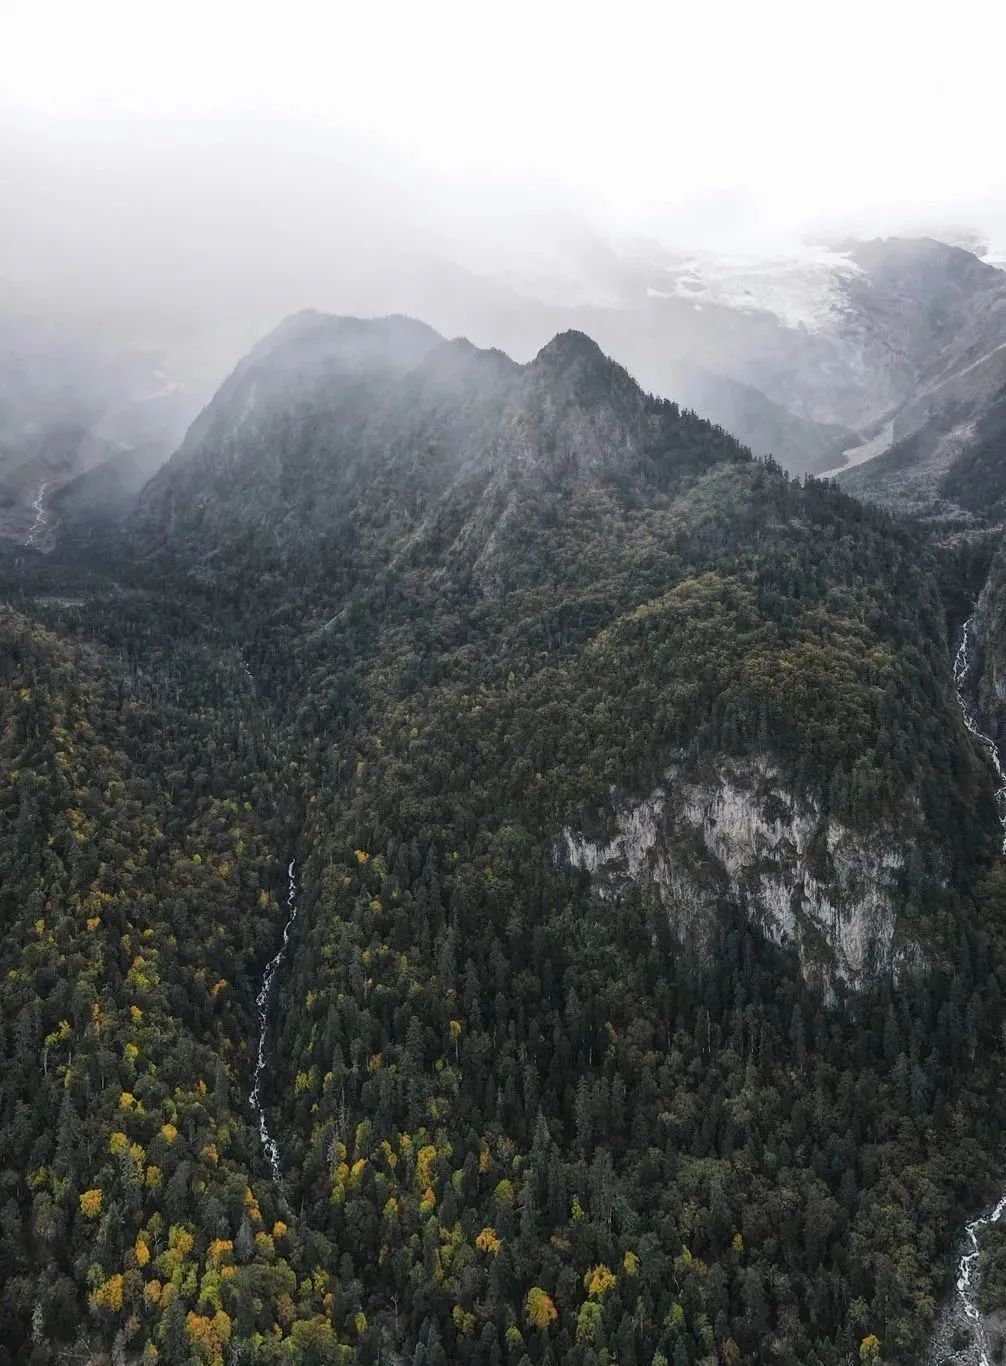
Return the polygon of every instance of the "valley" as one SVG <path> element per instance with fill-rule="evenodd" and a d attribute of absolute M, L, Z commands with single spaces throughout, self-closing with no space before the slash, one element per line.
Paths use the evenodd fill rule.
<path fill-rule="evenodd" d="M 169 9 L 117 0 L 9 0 L 0 14 L 0 880 L 0 1366 L 1006 1366 L 1006 185 L 999 170 L 1005 8 L 898 4 L 508 5 L 177 0 Z"/>
<path fill-rule="evenodd" d="M 998 686 L 989 588 L 975 661 L 949 647 L 990 567 L 982 546 L 945 544 L 821 481 L 797 481 L 677 403 L 648 396 L 582 332 L 560 333 L 525 365 L 402 318 L 367 321 L 307 313 L 292 317 L 241 361 L 170 460 L 109 518 L 88 493 L 39 542 L 0 560 L 5 636 L 4 1018 L 14 1022 L 0 1083 L 32 1165 L 13 1172 L 0 1258 L 15 1292 L 3 1306 L 2 1352 L 122 1351 L 128 1360 L 215 1361 L 234 1347 L 255 1361 L 601 1361 L 636 1362 L 918 1360 L 954 1293 L 952 1267 L 964 1218 L 1000 1183 L 1006 906 L 989 710 Z M 971 1262 L 960 1268 L 962 1313 L 976 1308 Z"/>

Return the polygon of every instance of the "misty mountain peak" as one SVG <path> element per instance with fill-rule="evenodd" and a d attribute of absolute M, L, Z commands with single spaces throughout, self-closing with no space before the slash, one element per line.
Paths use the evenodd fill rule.
<path fill-rule="evenodd" d="M 464 384 L 472 380 L 511 380 L 520 374 L 520 367 L 505 353 L 495 348 L 483 349 L 462 336 L 441 343 L 429 351 L 415 371 L 418 379 L 444 385 L 455 383 Z"/>
<path fill-rule="evenodd" d="M 401 314 L 367 318 L 327 314 L 313 310 L 305 310 L 289 317 L 252 350 L 249 360 L 255 362 L 268 358 L 270 365 L 297 368 L 314 363 L 333 362 L 350 369 L 388 368 L 406 370 L 418 364 L 444 340 L 432 327 Z"/>
<path fill-rule="evenodd" d="M 526 370 L 529 386 L 547 392 L 553 404 L 568 404 L 576 406 L 593 406 L 599 403 L 636 406 L 642 397 L 639 387 L 624 368 L 608 356 L 592 338 L 577 330 L 569 330 L 558 334 L 540 350 Z"/>
<path fill-rule="evenodd" d="M 520 487 L 540 501 L 616 481 L 644 501 L 696 468 L 745 455 L 730 437 L 647 397 L 632 377 L 579 330 L 560 333 L 529 364 L 519 365 L 501 351 L 481 349 L 464 338 L 445 340 L 430 328 L 401 317 L 367 320 L 302 313 L 288 320 L 246 358 L 190 430 L 182 447 L 148 486 L 131 520 L 132 543 L 150 549 L 161 545 L 201 559 L 235 536 L 264 529 L 283 553 L 296 554 L 315 537 L 350 537 L 358 547 L 361 527 L 396 510 L 380 536 L 404 539 L 426 533 L 452 509 L 452 541 L 493 527 Z M 478 559 L 481 574 L 493 556 Z"/>
<path fill-rule="evenodd" d="M 580 364 L 611 364 L 597 343 L 582 331 L 570 329 L 557 334 L 538 352 L 534 362 L 535 366 L 563 369 Z"/>

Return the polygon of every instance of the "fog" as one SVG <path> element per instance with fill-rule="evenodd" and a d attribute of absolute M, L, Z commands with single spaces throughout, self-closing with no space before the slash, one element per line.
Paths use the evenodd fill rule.
<path fill-rule="evenodd" d="M 527 355 L 570 310 L 610 310 L 641 290 L 640 266 L 670 249 L 783 254 L 841 234 L 933 233 L 1006 244 L 1006 174 L 999 148 L 999 61 L 1006 23 L 998 5 L 742 3 L 666 4 L 328 4 L 174 0 L 6 0 L 0 12 L 0 305 L 8 316 L 44 317 L 110 344 L 149 348 L 194 392 L 210 386 L 254 338 L 295 308 L 416 313 L 439 328 Z"/>

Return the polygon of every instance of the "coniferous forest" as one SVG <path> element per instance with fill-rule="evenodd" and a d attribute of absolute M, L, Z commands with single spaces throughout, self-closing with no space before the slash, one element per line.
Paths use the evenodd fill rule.
<path fill-rule="evenodd" d="M 307 315 L 287 324 L 240 365 L 124 521 L 67 516 L 49 554 L 11 548 L 0 562 L 0 955 L 0 1362 L 410 1363 L 414 1366 L 711 1366 L 918 1362 L 947 1293 L 963 1224 L 1001 1182 L 1006 1052 L 1006 879 L 989 762 L 965 729 L 950 667 L 960 626 L 991 570 L 987 548 L 942 549 L 925 532 L 815 480 L 797 481 L 677 404 L 650 397 L 582 335 L 561 335 L 524 368 L 399 319 L 367 326 Z M 790 933 L 675 827 L 663 853 L 676 878 L 610 881 L 566 856 L 564 830 L 610 839 L 619 815 L 662 785 L 710 788 L 759 765 L 813 822 L 807 845 L 778 855 L 832 885 L 838 838 L 887 862 L 890 931 L 853 975 L 799 896 Z M 272 1172 L 252 1103 L 263 970 L 282 942 L 292 859 L 297 913 L 268 1007 L 262 1098 L 281 1173 Z M 1001 1298 L 1003 1248 L 990 1242 L 982 1294 Z M 851 891 L 834 924 L 855 920 Z"/>

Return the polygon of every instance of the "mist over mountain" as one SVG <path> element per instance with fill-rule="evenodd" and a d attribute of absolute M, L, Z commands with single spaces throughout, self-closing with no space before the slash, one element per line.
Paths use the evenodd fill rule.
<path fill-rule="evenodd" d="M 156 105 L 123 119 L 110 110 L 39 109 L 26 98 L 0 126 L 0 166 L 19 210 L 3 223 L 4 274 L 31 319 L 54 332 L 95 339 L 120 368 L 146 358 L 145 393 L 174 384 L 173 418 L 150 437 L 170 449 L 240 356 L 283 317 L 307 307 L 364 318 L 397 312 L 426 320 L 439 331 L 528 361 L 555 332 L 574 327 L 592 336 L 650 391 L 692 405 L 728 427 L 759 454 L 772 453 L 794 471 L 830 472 L 879 435 L 874 427 L 932 381 L 926 348 L 941 349 L 926 310 L 954 307 L 938 266 L 929 271 L 868 244 L 931 233 L 995 259 L 1006 230 L 994 196 L 959 195 L 943 204 L 903 200 L 853 211 L 768 186 L 733 191 L 677 182 L 655 199 L 642 175 L 614 214 L 612 189 L 536 173 L 533 158 L 523 170 L 509 160 L 454 163 L 375 136 L 344 121 L 331 125 L 304 113 L 190 108 L 168 116 Z M 6 491 L 18 509 L 11 529 L 23 527 L 41 480 Z M 620 152 L 625 167 L 635 166 L 640 152 L 631 138 Z M 981 290 L 974 279 L 954 286 L 977 303 Z M 468 133 L 453 119 L 451 136 L 475 138 L 476 117 Z M 599 137 L 593 160 L 615 156 Z M 110 401 L 99 391 L 90 406 Z"/>
<path fill-rule="evenodd" d="M 8 0 L 0 20 L 0 728 L 0 1366 L 992 1366 L 1006 1355 L 1006 188 L 998 168 L 1003 14 L 852 1 L 838 13 L 781 0 L 750 6 L 432 5 L 176 0 L 168 11 L 119 0 Z"/>
<path fill-rule="evenodd" d="M 967 443 L 983 404 L 994 396 L 1006 352 L 999 349 L 1004 274 L 961 249 L 932 241 L 890 239 L 758 260 L 609 247 L 596 243 L 582 258 L 576 284 L 557 278 L 493 279 L 431 257 L 406 257 L 386 274 L 357 277 L 348 296 L 374 304 L 433 319 L 447 336 L 465 336 L 526 360 L 562 327 L 588 331 L 650 391 L 693 408 L 733 432 L 758 455 L 772 455 L 794 473 L 835 474 L 917 436 L 941 471 Z M 76 405 L 85 415 L 62 426 L 107 443 L 45 459 L 30 410 L 31 390 L 23 388 L 9 420 L 7 495 L 13 536 L 30 523 L 30 504 L 43 481 L 49 489 L 123 448 L 169 451 L 223 370 L 220 326 L 197 347 L 162 320 L 164 333 L 146 354 L 126 339 L 110 354 L 120 371 L 142 374 L 123 392 L 90 373 Z M 71 392 L 78 381 L 71 352 L 65 349 L 46 360 L 45 373 Z M 29 336 L 14 334 L 11 353 L 25 369 L 41 365 Z M 863 491 L 880 477 L 873 464 L 850 485 Z M 58 422 L 58 407 L 49 402 L 47 422 Z"/>
<path fill-rule="evenodd" d="M 20 544 L 30 535 L 38 514 L 34 505 L 42 490 L 49 495 L 82 472 L 139 452 L 148 474 L 174 450 L 201 401 L 200 380 L 191 389 L 161 367 L 170 364 L 163 341 L 145 344 L 109 328 L 107 319 L 85 321 L 66 317 L 15 295 L 0 314 L 0 537 Z"/>
<path fill-rule="evenodd" d="M 503 1353 L 588 1362 L 603 1340 L 631 1359 L 843 1361 L 873 1334 L 892 1361 L 918 1359 L 945 1284 L 961 1192 L 947 1165 L 971 1132 L 965 1200 L 991 1177 L 1003 956 L 999 838 L 991 776 L 959 710 L 946 626 L 987 562 L 941 558 L 911 529 L 820 481 L 800 483 L 685 407 L 649 394 L 583 331 L 560 331 L 523 364 L 400 315 L 368 320 L 304 311 L 252 347 L 151 479 L 125 454 L 61 485 L 51 540 L 5 561 L 7 808 L 5 1016 L 37 1021 L 42 1053 L 15 1042 L 5 1086 L 45 1177 L 19 1184 L 0 1247 L 18 1295 L 4 1308 L 4 1341 L 105 1346 L 123 1339 L 179 1362 L 235 1344 L 267 1361 L 268 1334 L 296 1359 L 494 1360 Z M 821 1222 L 779 1223 L 790 1202 Z M 17 1234 L 25 1217 L 42 1230 L 30 1246 Z"/>

